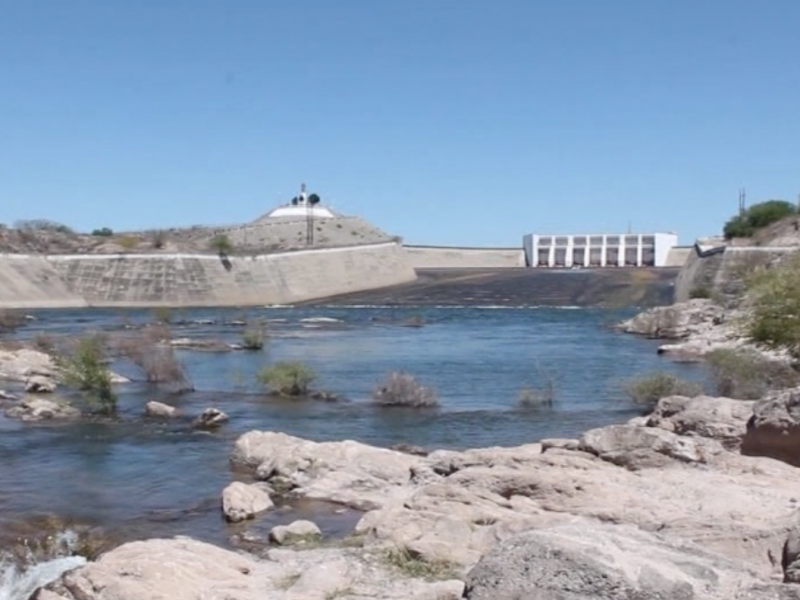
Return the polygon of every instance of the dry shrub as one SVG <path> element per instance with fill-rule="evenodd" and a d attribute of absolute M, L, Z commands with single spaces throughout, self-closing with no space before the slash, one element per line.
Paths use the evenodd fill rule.
<path fill-rule="evenodd" d="M 420 384 L 412 375 L 402 372 L 392 372 L 381 382 L 377 384 L 373 390 L 372 399 L 381 406 L 400 406 L 416 408 L 436 407 L 439 402 L 435 389 Z"/>
<path fill-rule="evenodd" d="M 21 311 L 13 309 L 0 309 L 0 333 L 13 331 L 21 326 L 25 323 L 25 314 Z"/>
<path fill-rule="evenodd" d="M 669 373 L 663 372 L 654 372 L 629 381 L 623 387 L 624 391 L 634 403 L 652 407 L 662 398 L 675 395 L 694 397 L 700 395 L 703 390 L 700 384 L 683 380 Z"/>
<path fill-rule="evenodd" d="M 768 359 L 755 350 L 743 349 L 717 349 L 708 354 L 706 358 L 715 386 L 717 394 L 735 399 L 750 400 L 759 399 L 772 390 L 794 387 L 800 384 L 800 374 L 788 363 Z"/>
<path fill-rule="evenodd" d="M 191 391 L 193 387 L 183 365 L 178 358 L 171 343 L 171 331 L 165 324 L 148 325 L 140 333 L 122 338 L 119 342 L 119 351 L 142 371 L 147 381 L 154 384 L 167 386 L 176 392 Z"/>

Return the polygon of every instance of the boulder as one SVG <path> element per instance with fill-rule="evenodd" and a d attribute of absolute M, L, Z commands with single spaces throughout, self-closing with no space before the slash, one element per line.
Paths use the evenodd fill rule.
<path fill-rule="evenodd" d="M 192 423 L 192 426 L 199 429 L 213 429 L 218 427 L 227 422 L 229 418 L 227 414 L 220 410 L 215 408 L 208 408 L 201 413 Z"/>
<path fill-rule="evenodd" d="M 800 387 L 772 393 L 754 405 L 753 413 L 746 426 L 746 432 L 742 440 L 741 451 L 744 455 L 772 457 L 795 466 L 800 466 Z"/>
<path fill-rule="evenodd" d="M 43 375 L 33 375 L 26 380 L 24 390 L 29 393 L 50 393 L 54 392 L 56 388 L 56 384 L 54 380 Z"/>
<path fill-rule="evenodd" d="M 624 599 L 651 600 L 729 600 L 736 597 L 742 586 L 757 583 L 756 575 L 744 564 L 705 552 L 695 546 L 641 531 L 633 527 L 600 525 L 575 527 L 571 525 L 525 532 L 505 540 L 489 551 L 469 573 L 466 579 L 466 598 L 470 600 L 528 599 L 549 600 L 620 600 Z"/>
<path fill-rule="evenodd" d="M 293 489 L 296 494 L 307 498 L 333 501 L 353 508 L 370 510 L 382 506 L 395 497 L 404 497 L 412 490 L 408 485 L 412 467 L 421 467 L 425 458 L 373 447 L 353 441 L 315 443 L 281 433 L 252 431 L 237 439 L 231 458 L 233 464 L 251 469 L 259 480 L 278 482 Z"/>
<path fill-rule="evenodd" d="M 6 409 L 5 414 L 7 417 L 19 419 L 23 421 L 38 421 L 56 419 L 70 419 L 80 416 L 80 411 L 63 400 L 59 399 L 46 399 L 33 396 L 30 396 L 25 398 L 17 404 Z"/>
<path fill-rule="evenodd" d="M 270 540 L 280 545 L 290 544 L 309 541 L 314 541 L 322 538 L 322 532 L 316 524 L 307 520 L 298 520 L 286 525 L 280 525 L 272 528 L 270 532 Z"/>
<path fill-rule="evenodd" d="M 174 407 L 157 401 L 149 401 L 145 407 L 145 414 L 149 417 L 168 418 L 176 416 L 178 410 Z"/>
<path fill-rule="evenodd" d="M 800 530 L 796 529 L 792 529 L 787 537 L 782 550 L 782 556 L 781 565 L 783 573 L 783 583 L 800 583 Z"/>
<path fill-rule="evenodd" d="M 660 400 L 647 420 L 646 425 L 667 430 L 682 436 L 696 436 L 718 440 L 727 450 L 737 451 L 746 432 L 748 419 L 752 416 L 755 402 L 718 397 L 701 396 L 693 398 L 678 396 L 670 396 Z"/>
<path fill-rule="evenodd" d="M 642 427 L 627 425 L 614 425 L 587 431 L 579 439 L 579 449 L 589 452 L 606 461 L 634 470 L 645 468 L 664 467 L 676 460 L 688 463 L 704 463 L 724 451 L 720 443 L 709 439 L 684 437 L 663 429 Z"/>
<path fill-rule="evenodd" d="M 227 520 L 231 522 L 237 522 L 252 518 L 258 513 L 268 509 L 274 505 L 268 493 L 256 485 L 239 482 L 233 482 L 224 489 L 222 495 L 222 510 Z"/>
<path fill-rule="evenodd" d="M 632 333 L 657 338 L 680 339 L 699 334 L 705 333 L 715 325 L 719 325 L 725 320 L 726 310 L 722 307 L 708 299 L 694 299 L 686 302 L 649 309 L 620 324 L 620 328 L 627 333 Z"/>
<path fill-rule="evenodd" d="M 4 379 L 24 382 L 29 378 L 36 375 L 41 375 L 52 378 L 56 376 L 56 369 L 51 357 L 47 354 L 39 351 L 24 348 L 16 350 L 0 350 L 0 379 Z"/>

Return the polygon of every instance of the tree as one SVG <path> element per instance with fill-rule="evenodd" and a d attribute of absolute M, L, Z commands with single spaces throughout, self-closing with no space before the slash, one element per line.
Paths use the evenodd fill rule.
<path fill-rule="evenodd" d="M 320 203 L 320 198 L 317 194 L 313 193 L 309 195 L 308 199 L 308 203 L 313 206 L 313 205 Z"/>
<path fill-rule="evenodd" d="M 233 249 L 233 245 L 228 236 L 224 234 L 218 234 L 209 242 L 209 246 L 214 250 L 218 252 L 222 256 L 227 255 Z"/>
<path fill-rule="evenodd" d="M 770 200 L 753 205 L 740 214 L 736 215 L 728 220 L 724 226 L 723 232 L 726 239 L 731 239 L 737 237 L 751 237 L 757 230 L 780 220 L 790 215 L 798 214 L 797 207 L 792 203 L 782 200 Z"/>

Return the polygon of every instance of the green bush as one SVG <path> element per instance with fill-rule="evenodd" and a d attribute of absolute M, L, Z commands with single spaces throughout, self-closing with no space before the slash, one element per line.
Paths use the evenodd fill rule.
<path fill-rule="evenodd" d="M 0 333 L 13 331 L 22 326 L 26 322 L 25 314 L 21 311 L 14 309 L 0 309 Z"/>
<path fill-rule="evenodd" d="M 715 392 L 719 395 L 737 399 L 750 400 L 759 399 L 772 390 L 800 385 L 800 374 L 787 363 L 771 360 L 751 349 L 717 349 L 708 354 L 706 358 L 715 386 Z"/>
<path fill-rule="evenodd" d="M 773 268 L 760 270 L 751 277 L 748 283 L 748 298 L 750 306 L 745 328 L 747 336 L 753 341 L 774 349 L 786 350 L 796 359 L 800 359 L 800 254 L 794 254 L 785 258 Z"/>
<path fill-rule="evenodd" d="M 303 363 L 295 361 L 280 361 L 261 370 L 256 376 L 258 382 L 268 387 L 272 392 L 287 396 L 302 396 L 308 394 L 309 386 L 316 378 L 315 373 Z"/>
<path fill-rule="evenodd" d="M 434 389 L 420 384 L 412 375 L 401 372 L 392 372 L 381 382 L 374 387 L 372 397 L 375 402 L 382 406 L 400 406 L 416 408 L 423 408 L 434 407 L 438 405 L 438 397 Z"/>
<path fill-rule="evenodd" d="M 101 237 L 110 237 L 114 235 L 113 230 L 107 227 L 102 228 L 93 230 L 91 234 L 92 236 Z"/>
<path fill-rule="evenodd" d="M 116 411 L 116 396 L 113 391 L 112 386 L 111 375 L 105 365 L 105 357 L 101 338 L 97 336 L 88 336 L 78 340 L 73 349 L 66 355 L 58 358 L 57 362 L 62 370 L 62 378 L 66 384 L 86 393 L 87 399 L 98 404 L 101 411 L 110 413 Z"/>
<path fill-rule="evenodd" d="M 265 342 L 266 336 L 263 325 L 258 324 L 256 325 L 250 325 L 242 332 L 242 348 L 249 350 L 261 350 L 263 347 Z"/>
<path fill-rule="evenodd" d="M 209 245 L 211 249 L 222 255 L 227 255 L 232 251 L 233 245 L 227 234 L 217 234 L 210 240 Z"/>
<path fill-rule="evenodd" d="M 662 398 L 675 395 L 693 397 L 701 394 L 703 390 L 698 383 L 685 381 L 669 373 L 663 372 L 653 372 L 631 380 L 624 385 L 623 389 L 626 394 L 634 403 L 652 407 Z"/>
<path fill-rule="evenodd" d="M 750 206 L 741 214 L 736 215 L 727 221 L 723 228 L 723 232 L 726 239 L 737 237 L 751 237 L 757 230 L 780 220 L 790 215 L 798 213 L 797 207 L 792 203 L 781 200 L 770 200 Z"/>

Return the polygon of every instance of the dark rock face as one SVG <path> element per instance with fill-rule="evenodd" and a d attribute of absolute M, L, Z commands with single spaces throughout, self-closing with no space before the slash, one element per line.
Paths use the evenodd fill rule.
<path fill-rule="evenodd" d="M 800 467 L 800 387 L 774 393 L 754 405 L 752 417 L 748 421 L 746 431 L 742 441 L 741 452 L 746 455 L 770 457 Z"/>

